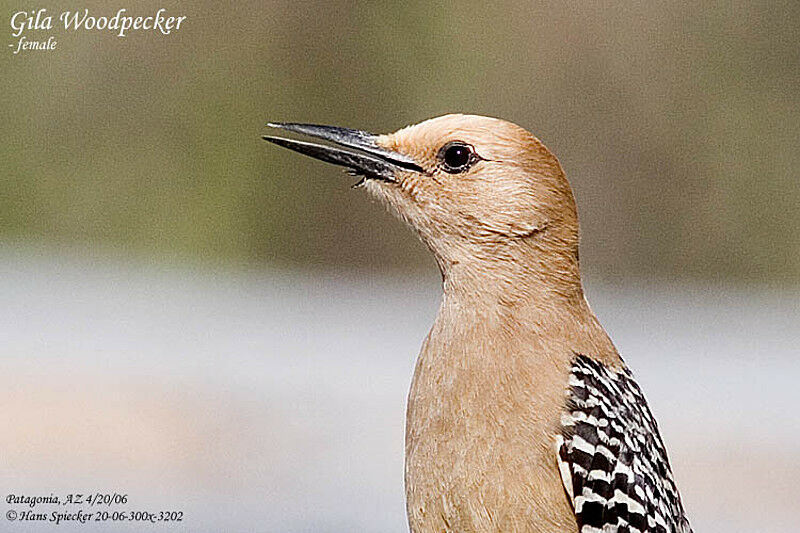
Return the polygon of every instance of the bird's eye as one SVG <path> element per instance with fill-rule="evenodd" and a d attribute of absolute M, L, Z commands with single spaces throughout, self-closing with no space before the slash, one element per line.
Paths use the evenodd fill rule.
<path fill-rule="evenodd" d="M 448 143 L 441 148 L 439 152 L 439 159 L 443 168 L 446 172 L 454 174 L 464 172 L 479 159 L 470 145 L 459 141 Z"/>

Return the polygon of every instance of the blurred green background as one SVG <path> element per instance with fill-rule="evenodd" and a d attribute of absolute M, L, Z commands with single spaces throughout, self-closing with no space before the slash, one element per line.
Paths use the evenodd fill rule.
<path fill-rule="evenodd" d="M 138 15 L 166 7 L 169 14 L 189 16 L 183 28 L 169 36 L 138 32 L 121 39 L 108 32 L 54 32 L 59 42 L 55 52 L 2 53 L 0 156 L 0 239 L 72 246 L 105 254 L 228 264 L 403 270 L 434 269 L 433 262 L 412 236 L 337 170 L 265 144 L 260 138 L 267 120 L 308 121 L 384 132 L 452 111 L 504 117 L 533 131 L 559 156 L 575 189 L 582 221 L 584 269 L 608 281 L 630 277 L 730 278 L 752 283 L 795 281 L 800 273 L 800 89 L 800 2 L 463 2 L 439 4 L 424 2 L 138 2 L 117 6 L 89 0 L 79 5 L 44 4 L 50 14 L 78 7 L 110 16 L 121 6 Z M 31 5 L 2 1 L 3 18 Z"/>

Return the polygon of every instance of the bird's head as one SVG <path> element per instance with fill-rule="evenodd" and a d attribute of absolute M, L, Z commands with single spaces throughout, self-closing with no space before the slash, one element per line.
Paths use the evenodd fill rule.
<path fill-rule="evenodd" d="M 431 119 L 386 135 L 374 135 L 359 130 L 291 123 L 277 123 L 270 126 L 328 141 L 332 145 L 320 145 L 266 135 L 264 139 L 316 158 L 346 167 L 364 178 L 359 184 L 384 201 L 415 229 L 433 252 L 445 274 L 452 265 L 474 265 L 485 268 L 499 261 L 542 262 L 556 260 L 555 269 L 564 272 L 572 261 L 577 276 L 578 226 L 576 208 L 572 193 L 558 160 L 538 139 L 521 127 L 502 120 L 479 116 L 454 114 Z"/>

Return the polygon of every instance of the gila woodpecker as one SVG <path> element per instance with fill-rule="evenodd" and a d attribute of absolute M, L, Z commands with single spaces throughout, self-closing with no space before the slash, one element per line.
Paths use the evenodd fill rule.
<path fill-rule="evenodd" d="M 439 311 L 418 357 L 407 404 L 405 478 L 408 520 L 412 533 L 467 532 L 636 532 L 691 533 L 657 425 L 640 389 L 584 297 L 578 258 L 578 219 L 574 197 L 558 159 L 535 137 L 519 126 L 493 118 L 449 114 L 383 136 L 345 128 L 292 123 L 272 123 L 268 126 L 326 141 L 320 144 L 267 135 L 263 139 L 332 164 L 342 165 L 363 178 L 358 184 L 382 201 L 414 230 L 435 256 L 443 278 L 443 295 Z"/>

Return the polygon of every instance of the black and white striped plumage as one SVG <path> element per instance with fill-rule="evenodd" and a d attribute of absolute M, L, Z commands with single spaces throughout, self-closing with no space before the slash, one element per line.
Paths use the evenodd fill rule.
<path fill-rule="evenodd" d="M 574 359 L 569 382 L 567 409 L 562 418 L 562 434 L 558 438 L 558 458 L 562 479 L 572 502 L 581 533 L 620 533 L 624 532 L 691 533 L 657 426 L 643 395 L 626 366 L 617 371 L 608 368 L 600 362 L 580 354 Z"/>

